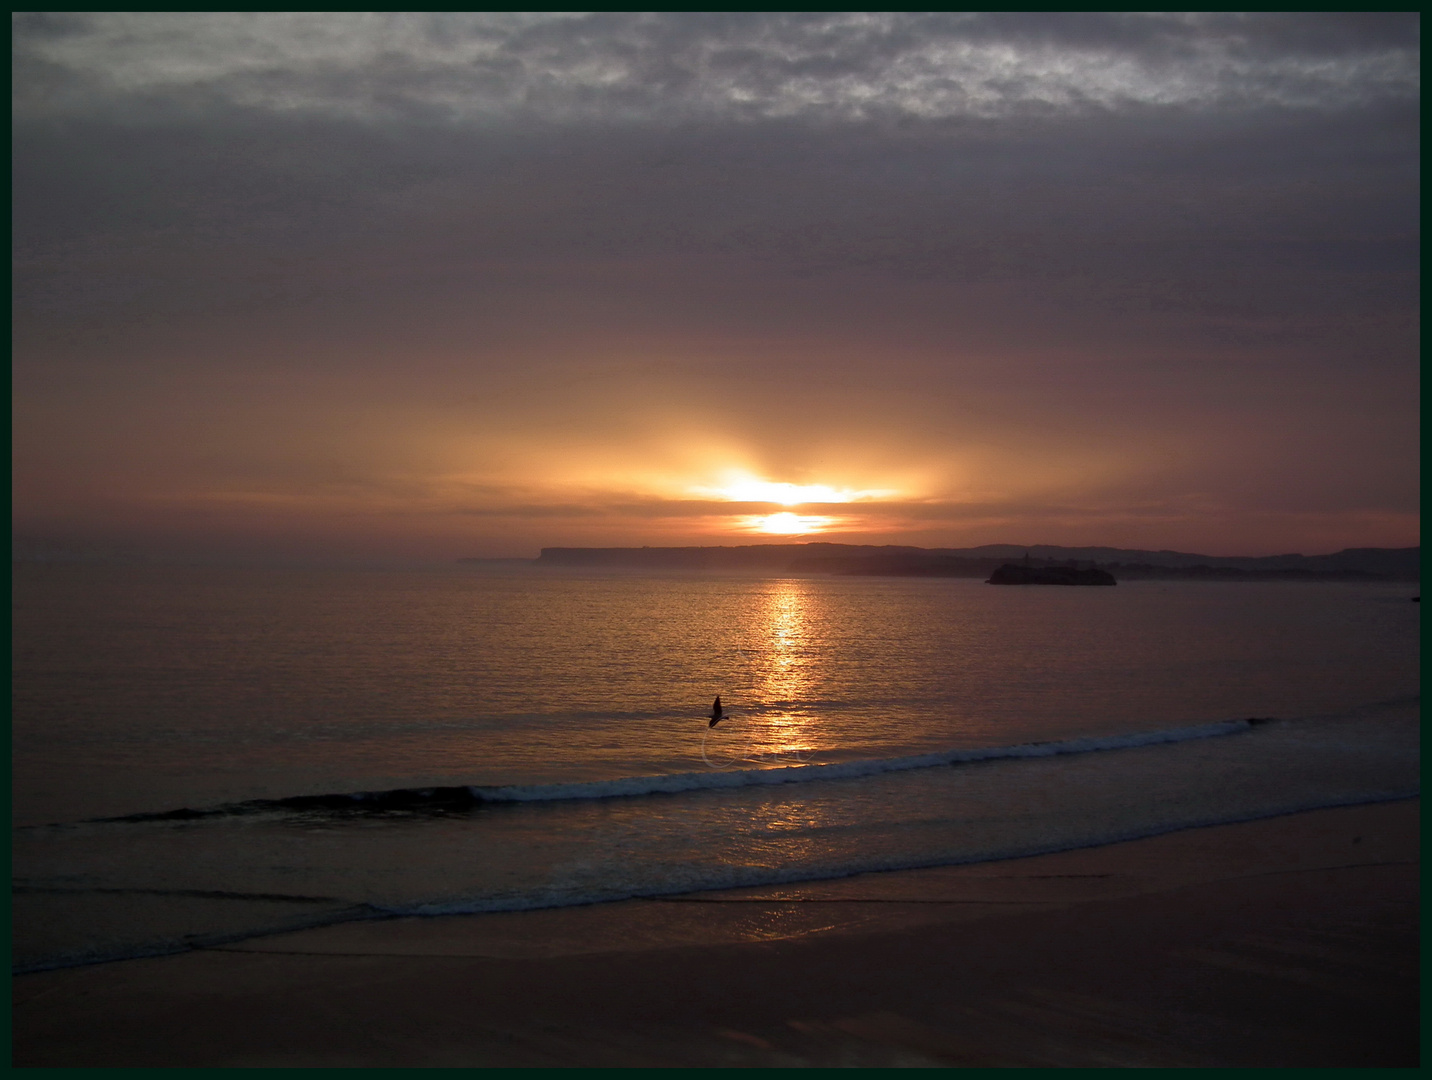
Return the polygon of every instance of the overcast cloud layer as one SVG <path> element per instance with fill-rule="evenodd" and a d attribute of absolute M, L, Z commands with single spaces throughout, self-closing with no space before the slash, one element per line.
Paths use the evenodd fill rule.
<path fill-rule="evenodd" d="M 282 112 L 309 111 L 348 117 L 631 121 L 984 117 L 1144 106 L 1337 108 L 1418 93 L 1417 19 L 1412 15 L 1174 14 L 767 13 L 763 14 L 251 13 L 45 13 L 17 18 L 22 110 L 34 115 L 85 109 L 111 95 L 185 93 Z"/>
<path fill-rule="evenodd" d="M 727 473 L 897 495 L 801 511 L 838 519 L 829 539 L 930 544 L 1096 543 L 1249 553 L 1417 543 L 1418 19 L 1408 15 L 509 15 L 46 13 L 15 16 L 15 517 L 26 543 L 359 554 L 532 554 L 544 543 L 750 542 L 736 518 L 773 509 L 711 499 Z"/>

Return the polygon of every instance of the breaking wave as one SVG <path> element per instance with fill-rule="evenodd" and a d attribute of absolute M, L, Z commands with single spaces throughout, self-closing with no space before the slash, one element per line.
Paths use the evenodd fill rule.
<path fill-rule="evenodd" d="M 950 749 L 903 757 L 630 777 L 606 780 L 498 786 L 447 786 L 285 797 L 250 801 L 203 809 L 185 808 L 100 819 L 109 822 L 177 821 L 266 812 L 455 813 L 471 810 L 484 804 L 535 803 L 658 795 L 770 785 L 862 778 L 879 774 L 1004 759 L 1033 758 L 1118 750 L 1239 734 L 1269 719 L 1248 718 L 1151 731 L 1018 744 L 996 747 Z"/>

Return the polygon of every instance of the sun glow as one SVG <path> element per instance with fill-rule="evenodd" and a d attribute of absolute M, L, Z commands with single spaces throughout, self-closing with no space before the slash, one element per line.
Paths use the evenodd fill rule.
<path fill-rule="evenodd" d="M 853 518 L 800 512 L 804 510 L 821 510 L 835 505 L 887 498 L 902 493 L 888 489 L 856 489 L 824 484 L 799 484 L 762 479 L 742 471 L 727 470 L 720 474 L 718 483 L 687 488 L 688 493 L 702 498 L 740 504 L 738 517 L 735 513 L 726 520 L 726 526 L 743 532 L 790 537 L 821 533 L 848 526 Z M 753 514 L 749 511 L 762 509 L 761 503 L 775 511 L 778 506 L 791 509 Z"/>
<path fill-rule="evenodd" d="M 778 535 L 800 535 L 823 531 L 835 522 L 832 517 L 799 515 L 789 512 L 782 512 L 766 516 L 755 516 L 747 519 L 747 527 L 753 530 Z"/>
<path fill-rule="evenodd" d="M 821 484 L 798 485 L 790 483 L 769 481 L 747 476 L 735 478 L 722 487 L 697 487 L 692 489 L 693 493 L 709 497 L 713 496 L 734 502 L 766 502 L 790 507 L 811 504 L 844 503 L 893 495 L 897 492 L 882 490 L 857 490 Z"/>

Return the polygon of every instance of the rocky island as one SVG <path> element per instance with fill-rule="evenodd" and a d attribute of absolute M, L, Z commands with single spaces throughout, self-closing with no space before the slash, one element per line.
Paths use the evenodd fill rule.
<path fill-rule="evenodd" d="M 1001 585 L 1045 584 L 1052 585 L 1116 585 L 1117 581 L 1112 574 L 1096 567 L 1081 569 L 1068 566 L 1034 566 L 1006 563 L 994 571 L 987 583 Z"/>

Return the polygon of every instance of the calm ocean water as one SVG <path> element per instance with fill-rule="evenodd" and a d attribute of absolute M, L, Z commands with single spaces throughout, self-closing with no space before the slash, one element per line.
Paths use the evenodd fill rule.
<path fill-rule="evenodd" d="M 1418 608 L 1407 585 L 1133 582 L 1110 589 L 996 587 L 961 579 L 791 578 L 543 571 L 519 565 L 364 571 L 21 563 L 14 566 L 14 783 L 15 963 L 19 969 L 158 952 L 299 926 L 389 914 L 499 910 L 996 858 L 1319 806 L 1402 797 L 1418 791 Z M 712 730 L 704 717 L 718 692 L 731 717 Z"/>

